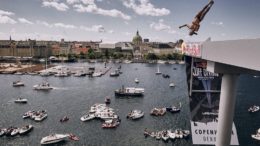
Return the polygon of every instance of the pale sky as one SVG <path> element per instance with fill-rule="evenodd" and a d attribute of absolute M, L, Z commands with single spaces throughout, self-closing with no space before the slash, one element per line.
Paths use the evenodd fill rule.
<path fill-rule="evenodd" d="M 215 0 L 215 3 L 202 22 L 197 36 L 188 37 L 188 30 L 184 28 L 180 30 L 178 26 L 192 21 L 197 12 L 201 10 L 209 1 L 207 0 L 0 0 L 0 39 L 3 40 L 9 39 L 10 35 L 16 40 L 36 39 L 39 40 L 59 40 L 63 38 L 68 41 L 98 41 L 102 39 L 105 42 L 131 41 L 137 29 L 143 38 L 147 38 L 153 41 L 170 42 L 174 42 L 179 39 L 183 39 L 186 41 L 205 41 L 209 36 L 213 40 L 222 40 L 256 38 L 260 38 L 260 18 L 260 0 Z"/>

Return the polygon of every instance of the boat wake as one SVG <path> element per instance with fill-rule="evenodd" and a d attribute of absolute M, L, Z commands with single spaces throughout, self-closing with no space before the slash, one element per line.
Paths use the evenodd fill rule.
<path fill-rule="evenodd" d="M 69 90 L 69 88 L 63 87 L 53 87 L 54 90 Z"/>

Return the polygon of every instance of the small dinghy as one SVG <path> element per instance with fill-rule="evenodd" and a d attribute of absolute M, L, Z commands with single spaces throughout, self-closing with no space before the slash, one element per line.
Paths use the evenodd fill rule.
<path fill-rule="evenodd" d="M 95 117 L 95 115 L 93 114 L 87 114 L 83 116 L 79 119 L 83 122 L 88 121 L 94 119 Z"/>
<path fill-rule="evenodd" d="M 20 97 L 13 102 L 17 103 L 27 103 L 28 100 L 24 98 L 23 98 Z"/>
<path fill-rule="evenodd" d="M 66 122 L 70 119 L 66 116 L 64 116 L 64 117 L 60 119 L 60 121 L 61 123 Z"/>
<path fill-rule="evenodd" d="M 106 96 L 108 97 L 105 97 L 105 102 L 106 104 L 110 104 L 111 101 L 110 97 Z"/>
<path fill-rule="evenodd" d="M 73 134 L 69 134 L 68 138 L 69 136 L 69 139 L 76 141 L 79 141 L 79 137 L 77 137 L 77 136 Z"/>
<path fill-rule="evenodd" d="M 14 81 L 13 83 L 13 87 L 17 87 L 24 86 L 24 83 L 21 81 Z"/>
<path fill-rule="evenodd" d="M 172 81 L 169 85 L 169 87 L 175 87 L 175 85 Z"/>
<path fill-rule="evenodd" d="M 135 83 L 137 83 L 138 85 L 139 81 L 138 78 L 135 78 Z"/>
<path fill-rule="evenodd" d="M 33 126 L 31 125 L 27 125 L 19 129 L 19 134 L 22 135 L 29 133 L 33 128 Z"/>

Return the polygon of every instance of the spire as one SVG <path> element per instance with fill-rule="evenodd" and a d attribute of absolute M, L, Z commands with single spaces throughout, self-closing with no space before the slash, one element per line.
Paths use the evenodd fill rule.
<path fill-rule="evenodd" d="M 11 34 L 9 40 L 12 41 Z"/>
<path fill-rule="evenodd" d="M 137 29 L 136 35 L 139 36 L 139 31 Z"/>

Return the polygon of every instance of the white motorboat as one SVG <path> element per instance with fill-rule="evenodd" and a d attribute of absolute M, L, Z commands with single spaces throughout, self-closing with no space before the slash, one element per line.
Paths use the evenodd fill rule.
<path fill-rule="evenodd" d="M 173 82 L 169 84 L 169 87 L 175 87 L 175 84 Z"/>
<path fill-rule="evenodd" d="M 93 114 L 87 114 L 83 116 L 79 119 L 83 122 L 88 121 L 95 118 L 95 115 Z"/>
<path fill-rule="evenodd" d="M 260 128 L 259 128 L 256 133 L 257 134 L 252 134 L 251 136 L 253 139 L 260 140 Z"/>
<path fill-rule="evenodd" d="M 0 137 L 5 135 L 7 129 L 6 128 L 2 128 L 1 130 L 0 128 Z"/>
<path fill-rule="evenodd" d="M 48 82 L 43 82 L 43 83 L 36 85 L 35 85 L 32 87 L 36 90 L 49 90 L 53 89 L 53 86 L 52 88 Z"/>
<path fill-rule="evenodd" d="M 50 72 L 49 72 L 45 70 L 46 71 L 41 72 L 40 75 L 43 76 L 50 76 L 51 75 Z"/>
<path fill-rule="evenodd" d="M 19 129 L 19 134 L 24 135 L 22 134 L 27 134 L 29 132 L 33 129 L 33 126 L 31 125 L 27 125 Z"/>
<path fill-rule="evenodd" d="M 116 118 L 115 118 L 111 120 L 107 120 L 102 124 L 102 128 L 116 128 L 120 123 L 120 119 Z"/>
<path fill-rule="evenodd" d="M 117 68 L 115 71 L 110 73 L 110 77 L 116 77 L 120 75 L 119 70 Z"/>
<path fill-rule="evenodd" d="M 91 75 L 94 77 L 101 77 L 102 75 L 102 73 L 100 72 L 95 72 Z"/>
<path fill-rule="evenodd" d="M 179 108 L 175 106 L 170 106 L 172 107 L 166 107 L 166 110 L 172 113 L 175 113 L 180 112 L 180 108 Z"/>
<path fill-rule="evenodd" d="M 260 109 L 260 107 L 256 105 L 251 106 L 248 110 L 248 112 L 254 113 L 255 112 L 259 111 Z"/>
<path fill-rule="evenodd" d="M 171 130 L 169 130 L 167 131 L 170 138 L 170 139 L 174 140 L 176 136 L 175 134 L 176 133 Z"/>
<path fill-rule="evenodd" d="M 139 82 L 138 78 L 135 78 L 135 83 L 139 83 Z"/>
<path fill-rule="evenodd" d="M 154 74 L 158 75 L 162 74 L 159 69 L 159 67 L 158 65 L 157 72 Z"/>
<path fill-rule="evenodd" d="M 60 142 L 66 140 L 66 138 L 69 136 L 66 134 L 52 134 L 48 136 L 42 138 L 40 142 L 42 145 L 47 144 L 52 144 Z"/>
<path fill-rule="evenodd" d="M 128 112 L 127 118 L 129 118 L 133 120 L 135 120 L 143 117 L 144 116 L 144 112 L 140 110 L 135 110 L 131 111 L 129 114 Z"/>
<path fill-rule="evenodd" d="M 87 75 L 87 73 L 85 73 L 85 72 L 81 70 L 82 71 L 78 71 L 73 75 L 76 77 L 82 77 Z"/>
<path fill-rule="evenodd" d="M 39 114 L 39 115 L 34 117 L 34 120 L 37 121 L 43 121 L 46 117 L 47 119 L 48 114 L 47 116 L 47 113 L 43 113 Z"/>
<path fill-rule="evenodd" d="M 115 112 L 101 112 L 99 113 L 95 113 L 95 117 L 99 118 L 103 120 L 115 119 L 119 117 L 113 113 Z"/>
<path fill-rule="evenodd" d="M 19 97 L 19 98 L 14 101 L 16 103 L 27 103 L 27 99 Z"/>
<path fill-rule="evenodd" d="M 15 135 L 19 134 L 19 128 L 13 128 L 12 133 L 11 131 L 11 136 L 17 136 Z"/>
<path fill-rule="evenodd" d="M 183 131 L 179 129 L 176 129 L 175 132 L 175 137 L 178 138 L 183 138 L 184 134 L 183 136 Z"/>
<path fill-rule="evenodd" d="M 161 138 L 165 141 L 166 141 L 170 138 L 168 134 L 168 131 L 162 131 L 162 135 Z"/>
<path fill-rule="evenodd" d="M 115 90 L 115 95 L 118 96 L 143 96 L 144 90 L 144 88 L 127 87 L 125 88 L 123 85 L 122 88 Z"/>
<path fill-rule="evenodd" d="M 31 117 L 35 112 L 36 111 L 30 111 L 26 112 L 23 116 L 22 115 L 23 119 Z"/>
<path fill-rule="evenodd" d="M 66 77 L 70 75 L 66 72 L 64 71 L 63 71 L 59 71 L 58 73 L 53 76 L 58 77 Z"/>
<path fill-rule="evenodd" d="M 183 136 L 185 138 L 189 136 L 190 135 L 190 131 L 188 130 L 182 130 Z"/>
<path fill-rule="evenodd" d="M 150 113 L 151 115 L 158 116 L 163 116 L 166 112 L 166 108 L 153 108 Z"/>
<path fill-rule="evenodd" d="M 21 81 L 20 80 L 18 81 L 14 81 L 12 85 L 14 86 L 12 87 L 18 87 L 26 85 Z"/>

